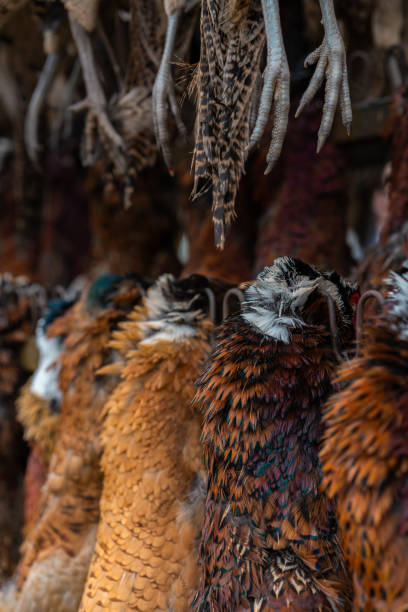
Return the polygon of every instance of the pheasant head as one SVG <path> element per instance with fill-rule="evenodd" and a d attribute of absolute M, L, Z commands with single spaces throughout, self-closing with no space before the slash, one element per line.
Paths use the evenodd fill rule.
<path fill-rule="evenodd" d="M 293 330 L 303 328 L 310 325 L 324 325 L 328 330 L 330 327 L 329 318 L 328 299 L 333 303 L 340 336 L 343 343 L 351 338 L 353 331 L 353 316 L 358 294 L 358 285 L 344 279 L 335 272 L 322 272 L 301 260 L 291 257 L 279 257 L 271 267 L 266 267 L 258 276 L 254 283 L 248 286 L 245 293 L 246 299 L 243 306 L 243 319 L 265 336 L 286 344 L 290 342 Z"/>

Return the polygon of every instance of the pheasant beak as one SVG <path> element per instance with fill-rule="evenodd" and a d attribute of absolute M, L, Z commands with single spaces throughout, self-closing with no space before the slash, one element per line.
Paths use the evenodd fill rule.
<path fill-rule="evenodd" d="M 238 287 L 239 289 L 243 291 L 253 284 L 256 281 L 252 280 L 249 280 L 251 281 L 246 281 L 239 284 Z"/>

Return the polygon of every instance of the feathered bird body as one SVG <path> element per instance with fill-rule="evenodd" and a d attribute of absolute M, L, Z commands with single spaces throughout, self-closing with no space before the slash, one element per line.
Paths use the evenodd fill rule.
<path fill-rule="evenodd" d="M 390 185 L 388 214 L 385 226 L 382 232 L 380 241 L 369 249 L 356 271 L 355 275 L 361 285 L 362 289 L 377 289 L 386 290 L 385 281 L 390 271 L 399 269 L 408 256 L 408 104 L 408 89 L 404 88 L 395 94 L 393 106 L 393 121 L 394 125 L 392 149 L 392 167 Z"/>
<path fill-rule="evenodd" d="M 17 407 L 17 417 L 24 429 L 24 437 L 30 446 L 30 453 L 24 477 L 25 482 L 24 491 L 24 530 L 26 535 L 37 519 L 40 508 L 41 490 L 46 478 L 49 464 L 53 450 L 59 421 L 60 404 L 62 396 L 58 381 L 60 370 L 59 356 L 62 349 L 63 339 L 70 331 L 67 324 L 60 336 L 47 338 L 47 328 L 57 317 L 62 315 L 73 303 L 72 301 L 54 300 L 49 303 L 45 317 L 38 321 L 36 331 L 36 342 L 39 355 L 39 361 L 35 372 L 30 380 L 22 389 L 16 403 Z M 64 320 L 69 321 L 69 317 Z"/>
<path fill-rule="evenodd" d="M 337 534 L 334 505 L 320 490 L 320 471 L 318 451 L 322 431 L 320 419 L 321 406 L 330 391 L 334 362 L 328 325 L 326 294 L 331 295 L 338 309 L 343 343 L 351 334 L 351 313 L 349 297 L 353 289 L 335 274 L 324 274 L 298 260 L 291 258 L 278 258 L 272 267 L 266 269 L 246 291 L 246 300 L 240 315 L 229 319 L 221 326 L 215 350 L 201 379 L 197 399 L 206 408 L 202 438 L 208 479 L 207 498 L 201 548 L 202 577 L 193 608 L 198 611 L 263 610 L 337 610 L 346 608 L 349 588 Z"/>
<path fill-rule="evenodd" d="M 42 492 L 40 517 L 23 544 L 23 556 L 18 568 L 17 587 L 21 591 L 14 610 L 21 612 L 49 610 L 64 612 L 77 611 L 94 545 L 96 527 L 99 515 L 99 500 L 102 483 L 100 467 L 100 443 L 99 438 L 103 406 L 116 381 L 114 376 L 104 378 L 96 373 L 112 356 L 112 350 L 108 347 L 111 331 L 140 298 L 141 285 L 137 279 L 107 274 L 96 281 L 87 293 L 62 317 L 55 320 L 48 328 L 48 336 L 60 336 L 68 325 L 70 330 L 65 340 L 61 360 L 59 383 L 63 396 L 58 430 L 47 479 Z"/>
<path fill-rule="evenodd" d="M 408 274 L 402 276 L 392 273 L 390 301 L 383 315 L 372 325 L 366 328 L 366 335 L 361 347 L 361 355 L 343 366 L 339 374 L 339 381 L 344 387 L 339 393 L 331 398 L 324 416 L 327 429 L 321 453 L 322 464 L 325 473 L 324 484 L 330 496 L 336 498 L 345 556 L 353 576 L 354 595 L 353 610 L 367 612 L 377 610 L 385 612 L 403 612 L 408 606 L 408 442 Z"/>
<path fill-rule="evenodd" d="M 35 330 L 36 321 L 41 312 L 43 289 L 37 285 L 31 284 L 26 278 L 0 274 L 0 543 L 0 580 L 11 575 L 18 560 L 18 550 L 20 542 L 23 513 L 23 477 L 27 456 L 27 447 L 23 444 L 21 428 L 16 419 L 16 410 L 15 403 L 19 387 L 24 384 L 35 365 L 32 337 Z"/>
<path fill-rule="evenodd" d="M 194 382 L 210 349 L 209 340 L 211 325 L 205 315 L 208 307 L 208 300 L 204 290 L 209 285 L 206 278 L 195 275 L 179 281 L 167 274 L 161 276 L 149 290 L 140 307 L 134 310 L 116 334 L 112 344 L 126 359 L 121 381 L 108 401 L 102 438 L 104 483 L 96 546 L 80 610 L 90 612 L 104 609 L 155 610 L 187 611 L 198 582 L 198 545 L 204 501 L 204 488 L 202 480 L 202 452 L 200 442 L 200 413 L 190 404 L 194 393 Z"/>

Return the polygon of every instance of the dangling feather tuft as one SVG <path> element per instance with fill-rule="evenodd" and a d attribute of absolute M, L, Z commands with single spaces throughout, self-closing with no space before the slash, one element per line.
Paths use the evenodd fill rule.
<path fill-rule="evenodd" d="M 202 4 L 201 23 L 201 56 L 196 78 L 196 86 L 198 90 L 198 110 L 196 124 L 196 141 L 193 164 L 195 170 L 194 199 L 212 187 L 214 232 L 215 244 L 223 249 L 226 231 L 234 218 L 234 202 L 246 157 L 245 149 L 249 139 L 252 100 L 257 83 L 258 67 L 265 39 L 264 26 L 260 4 L 254 1 L 204 0 Z"/>

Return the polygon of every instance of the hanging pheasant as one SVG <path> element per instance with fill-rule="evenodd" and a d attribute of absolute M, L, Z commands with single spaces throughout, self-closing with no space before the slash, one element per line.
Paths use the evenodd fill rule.
<path fill-rule="evenodd" d="M 408 536 L 407 522 L 408 494 L 408 449 L 407 444 L 408 422 L 408 273 L 406 267 L 402 274 L 391 273 L 388 279 L 388 304 L 384 313 L 374 324 L 366 328 L 360 356 L 345 364 L 340 370 L 338 379 L 343 389 L 331 398 L 324 415 L 326 431 L 320 456 L 325 474 L 323 484 L 329 495 L 337 500 L 338 513 L 346 560 L 352 573 L 354 591 L 353 610 L 363 612 L 375 611 L 394 612 L 406 610 L 408 601 L 408 567 L 407 558 Z"/>
<path fill-rule="evenodd" d="M 287 126 L 289 110 L 289 70 L 281 30 L 278 0 L 246 0 L 242 3 L 235 0 L 203 0 L 201 16 L 201 53 L 195 83 L 198 92 L 195 151 L 194 156 L 195 181 L 194 196 L 212 187 L 214 231 L 216 245 L 223 248 L 225 240 L 225 233 L 234 217 L 234 201 L 248 150 L 259 142 L 267 124 L 271 109 L 273 106 L 273 123 L 272 138 L 267 157 L 267 173 L 271 170 L 280 153 Z M 318 139 L 318 152 L 330 133 L 338 100 L 341 106 L 343 122 L 349 131 L 351 123 L 351 111 L 344 46 L 334 12 L 333 0 L 320 0 L 325 35 L 322 45 L 306 58 L 305 65 L 317 64 L 313 77 L 301 100 L 297 114 L 310 102 L 326 77 L 326 96 Z M 266 68 L 262 78 L 260 70 L 265 39 L 267 52 Z"/>
<path fill-rule="evenodd" d="M 140 307 L 136 308 L 114 336 L 110 346 L 121 353 L 127 364 L 121 368 L 121 380 L 107 404 L 102 436 L 104 481 L 96 545 L 80 609 L 89 612 L 105 609 L 162 610 L 187 611 L 198 582 L 198 545 L 204 501 L 202 454 L 200 439 L 201 414 L 190 404 L 194 393 L 194 382 L 210 349 L 211 324 L 208 319 L 209 300 L 205 289 L 212 289 L 217 299 L 228 286 L 220 282 L 210 282 L 204 277 L 195 275 L 179 280 L 165 273 L 149 290 Z"/>
<path fill-rule="evenodd" d="M 114 376 L 102 377 L 97 374 L 99 368 L 112 358 L 112 351 L 108 345 L 112 331 L 137 302 L 143 290 L 143 285 L 138 278 L 104 275 L 94 282 L 88 292 L 63 316 L 55 320 L 48 328 L 48 337 L 57 337 L 64 333 L 68 323 L 70 331 L 64 342 L 59 380 L 62 396 L 59 426 L 46 482 L 43 488 L 40 515 L 24 542 L 16 578 L 17 598 L 11 609 L 15 612 L 47 612 L 51 611 L 66 612 L 77 611 L 94 545 L 102 480 L 99 463 L 100 455 L 99 435 L 104 404 L 116 381 Z"/>
<path fill-rule="evenodd" d="M 328 309 L 328 297 L 332 300 L 338 332 L 336 340 L 340 349 L 345 349 L 353 337 L 352 308 L 356 287 L 333 272 L 323 273 L 295 258 L 282 257 L 266 268 L 246 290 L 241 314 L 226 320 L 220 328 L 215 349 L 201 378 L 196 399 L 205 411 L 202 439 L 208 480 L 205 516 L 201 544 L 201 582 L 192 608 L 197 611 L 266 610 L 314 610 L 327 611 L 348 609 L 350 586 L 338 538 L 334 506 L 321 489 L 318 452 L 322 431 L 320 410 L 331 389 L 331 378 L 335 365 Z"/>
<path fill-rule="evenodd" d="M 279 169 L 280 184 L 277 193 L 273 193 L 269 182 L 267 195 L 263 189 L 260 194 L 265 211 L 259 220 L 256 247 L 255 273 L 261 271 L 266 265 L 270 265 L 276 257 L 288 254 L 307 261 L 323 269 L 335 269 L 344 274 L 348 273 L 351 262 L 346 243 L 347 209 L 345 161 L 339 147 L 329 142 L 319 156 L 315 151 L 315 132 L 320 120 L 321 102 L 313 102 L 300 119 L 289 121 L 288 134 Z M 259 197 L 257 187 L 260 181 L 256 174 L 253 180 L 252 201 L 253 207 Z"/>
<path fill-rule="evenodd" d="M 45 481 L 49 464 L 54 447 L 59 421 L 60 402 L 62 397 L 58 382 L 60 367 L 58 360 L 62 347 L 63 339 L 69 332 L 68 325 L 58 337 L 47 338 L 47 328 L 55 319 L 63 315 L 66 309 L 72 306 L 73 301 L 56 300 L 49 303 L 45 317 L 39 320 L 36 331 L 36 342 L 39 355 L 39 362 L 36 370 L 31 378 L 22 389 L 17 402 L 17 417 L 24 429 L 24 437 L 30 445 L 30 453 L 24 477 L 24 536 L 26 536 L 37 519 L 40 510 L 41 488 Z"/>
<path fill-rule="evenodd" d="M 389 189 L 389 200 L 387 220 L 381 234 L 379 242 L 370 247 L 356 270 L 355 275 L 361 285 L 362 289 L 374 289 L 385 290 L 385 281 L 390 271 L 399 269 L 408 257 L 408 131 L 408 88 L 404 87 L 394 95 L 392 116 L 394 126 L 392 144 L 392 165 Z"/>
<path fill-rule="evenodd" d="M 138 173 L 143 169 L 154 164 L 157 157 L 158 146 L 162 148 L 166 163 L 170 166 L 169 134 L 165 124 L 168 100 L 180 131 L 185 136 L 185 130 L 176 101 L 175 90 L 170 74 L 170 62 L 177 57 L 184 57 L 190 45 L 195 21 L 195 12 L 190 10 L 195 3 L 184 0 L 130 0 L 128 16 L 129 53 L 125 62 L 120 62 L 119 54 L 123 41 L 116 36 L 111 44 L 103 30 L 102 20 L 95 26 L 95 33 L 105 48 L 116 80 L 116 89 L 110 94 L 99 78 L 97 59 L 89 28 L 79 22 L 70 2 L 65 3 L 68 10 L 72 35 L 77 48 L 86 90 L 86 99 L 73 106 L 76 111 L 86 110 L 86 121 L 84 135 L 84 163 L 88 165 L 94 162 L 98 154 L 98 143 L 102 146 L 105 157 L 124 186 L 124 198 L 126 206 L 130 205 Z M 105 20 L 106 25 L 118 18 L 117 6 L 111 4 L 112 18 Z M 177 28 L 182 19 L 182 29 L 177 36 Z M 156 131 L 157 145 L 154 135 Z"/>
<path fill-rule="evenodd" d="M 19 388 L 25 383 L 29 375 L 35 368 L 36 357 L 33 336 L 38 318 L 41 314 L 44 306 L 45 294 L 43 287 L 29 283 L 27 279 L 4 274 L 0 276 L 0 583 L 12 574 L 18 559 L 18 550 L 20 542 L 23 519 L 23 478 L 27 457 L 27 448 L 23 442 L 21 428 L 16 419 L 16 410 L 15 403 Z"/>

